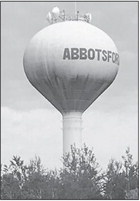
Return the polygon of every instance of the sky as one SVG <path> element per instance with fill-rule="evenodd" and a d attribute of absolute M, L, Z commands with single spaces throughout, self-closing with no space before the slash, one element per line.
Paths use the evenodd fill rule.
<path fill-rule="evenodd" d="M 23 55 L 26 47 L 33 35 L 48 25 L 46 18 L 47 13 L 52 10 L 53 7 L 58 6 L 62 11 L 64 8 L 67 14 L 74 15 L 74 2 L 2 2 L 1 15 L 1 120 L 1 160 L 2 164 L 8 164 L 14 155 L 19 156 L 27 163 L 36 156 L 40 157 L 45 168 L 52 168 L 62 167 L 61 161 L 63 148 L 62 141 L 62 116 L 28 81 L 24 72 L 23 65 Z M 138 13 L 137 2 L 77 2 L 77 10 L 84 14 L 88 12 L 92 13 L 92 24 L 103 30 L 112 38 L 116 45 L 120 56 L 120 65 L 118 74 L 113 84 L 83 113 L 83 141 L 88 146 L 93 149 L 98 162 L 104 170 L 112 157 L 117 160 L 121 160 L 121 156 L 124 155 L 126 148 L 129 146 L 135 162 L 137 161 L 138 153 Z"/>

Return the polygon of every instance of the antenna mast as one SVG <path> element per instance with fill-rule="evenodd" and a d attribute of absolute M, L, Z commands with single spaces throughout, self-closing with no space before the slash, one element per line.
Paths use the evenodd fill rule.
<path fill-rule="evenodd" d="M 75 16 L 77 13 L 77 2 L 76 1 L 74 2 L 75 6 Z"/>

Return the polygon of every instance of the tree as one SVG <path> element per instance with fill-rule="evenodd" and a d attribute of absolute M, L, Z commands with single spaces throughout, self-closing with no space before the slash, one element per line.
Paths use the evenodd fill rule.
<path fill-rule="evenodd" d="M 125 174 L 126 173 L 122 172 L 122 164 L 112 159 L 109 163 L 108 165 L 107 172 L 106 171 L 104 179 L 105 181 L 104 186 L 104 190 L 105 198 L 108 199 L 116 199 L 120 200 L 121 199 L 125 199 L 126 192 L 125 194 L 126 184 Z"/>
<path fill-rule="evenodd" d="M 7 199 L 5 200 L 14 199 L 21 199 L 21 195 L 18 181 L 16 178 L 14 178 L 13 174 L 5 174 L 7 175 L 3 175 L 3 177 L 1 181 L 1 199 Z"/>
<path fill-rule="evenodd" d="M 10 166 L 4 165 L 3 173 L 1 179 L 1 198 L 4 199 L 22 199 L 22 195 L 21 190 L 23 186 L 26 179 L 26 175 L 25 170 L 26 172 L 27 167 L 23 165 L 23 162 L 20 157 L 14 156 L 12 160 L 10 162 Z"/>
<path fill-rule="evenodd" d="M 123 161 L 122 163 L 114 160 L 111 160 L 108 166 L 107 170 L 105 174 L 104 181 L 104 194 L 106 199 L 119 199 L 117 200 L 124 199 L 131 199 L 132 197 L 136 199 L 138 198 L 138 164 L 133 164 L 133 158 L 129 148 L 127 148 L 125 154 L 125 156 L 122 156 Z"/>
<path fill-rule="evenodd" d="M 130 149 L 129 147 L 126 149 L 125 156 L 122 156 L 123 162 L 123 166 L 125 173 L 125 177 L 127 181 L 126 190 L 126 199 L 138 199 L 138 195 L 139 181 L 139 173 L 138 175 L 139 171 L 138 164 L 137 162 L 133 164 L 133 157 L 131 153 L 130 154 Z"/>
<path fill-rule="evenodd" d="M 117 200 L 126 199 L 138 199 L 138 163 L 133 163 L 133 158 L 128 147 L 125 153 L 125 156 L 122 156 L 123 161 L 119 162 L 115 160 L 111 160 L 108 165 L 106 172 L 102 173 L 99 171 L 99 167 L 92 149 L 91 151 L 85 144 L 83 148 L 79 149 L 74 146 L 71 147 L 71 151 L 63 157 L 63 169 L 57 170 L 45 170 L 42 165 L 41 161 L 39 157 L 35 157 L 35 159 L 30 161 L 29 165 L 25 165 L 23 159 L 22 161 L 20 157 L 14 156 L 10 162 L 10 166 L 4 165 L 2 169 L 1 182 L 1 199 L 11 200 L 10 199 L 18 200 L 22 199 L 27 200 L 35 199 L 40 200 L 45 199 L 43 200 L 51 199 L 55 200 L 74 199 L 88 199 L 92 200 L 96 199 L 119 199 Z"/>
<path fill-rule="evenodd" d="M 35 159 L 30 161 L 29 165 L 28 166 L 24 165 L 24 162 L 20 157 L 14 156 L 12 160 L 10 161 L 10 165 L 8 166 L 5 165 L 3 169 L 3 173 L 1 179 L 1 184 L 2 182 L 1 189 L 1 198 L 4 199 L 57 199 L 56 187 L 58 182 L 57 173 L 57 171 L 45 171 L 41 163 L 41 161 L 39 157 L 35 157 Z"/>
<path fill-rule="evenodd" d="M 60 174 L 60 176 L 62 191 L 63 199 L 100 199 L 102 198 L 101 191 L 101 175 L 99 175 L 98 166 L 98 164 L 94 155 L 93 150 L 89 150 L 84 144 L 84 147 L 80 149 L 76 148 L 75 146 L 71 146 L 71 152 L 67 154 L 63 157 L 63 165 L 64 167 Z"/>

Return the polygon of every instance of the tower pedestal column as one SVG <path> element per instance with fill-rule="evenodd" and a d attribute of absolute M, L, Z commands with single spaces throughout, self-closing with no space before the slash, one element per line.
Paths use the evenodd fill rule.
<path fill-rule="evenodd" d="M 80 112 L 67 112 L 69 113 L 64 113 L 63 116 L 63 154 L 65 154 L 71 150 L 71 145 L 74 145 L 74 143 L 77 148 L 80 148 L 82 144 L 82 113 Z"/>

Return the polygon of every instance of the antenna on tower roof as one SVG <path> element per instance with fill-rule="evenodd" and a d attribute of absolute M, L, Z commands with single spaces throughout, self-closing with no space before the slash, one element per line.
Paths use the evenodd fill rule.
<path fill-rule="evenodd" d="M 52 9 L 52 13 L 55 19 L 56 18 L 57 19 L 59 17 L 60 13 L 60 9 L 57 7 L 55 7 Z"/>
<path fill-rule="evenodd" d="M 46 17 L 46 19 L 50 24 L 54 21 L 53 20 L 52 16 L 50 12 L 49 11 Z"/>
<path fill-rule="evenodd" d="M 74 3 L 75 7 L 75 12 L 74 16 L 66 15 L 65 10 L 63 10 L 61 11 L 58 7 L 54 7 L 50 13 L 49 11 L 46 17 L 46 18 L 49 23 L 50 24 L 51 24 L 64 21 L 84 21 L 88 23 L 90 23 L 92 18 L 91 14 L 89 13 L 84 14 L 86 15 L 81 15 L 77 9 L 77 4 L 76 0 L 75 1 Z"/>
<path fill-rule="evenodd" d="M 87 22 L 89 22 L 90 23 L 92 19 L 92 17 L 91 13 L 86 13 L 85 15 Z"/>

